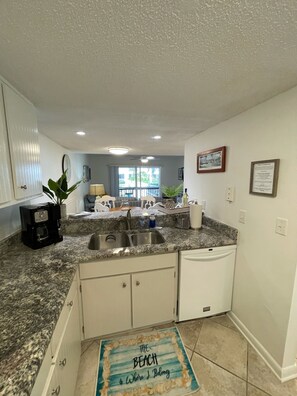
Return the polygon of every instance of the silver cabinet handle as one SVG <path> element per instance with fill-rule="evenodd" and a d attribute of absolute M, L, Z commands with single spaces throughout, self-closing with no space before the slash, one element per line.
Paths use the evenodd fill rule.
<path fill-rule="evenodd" d="M 60 394 L 60 385 L 57 385 L 59 386 L 55 389 L 53 389 L 51 394 L 57 396 Z"/>
<path fill-rule="evenodd" d="M 73 301 L 71 301 L 67 303 L 67 307 L 68 306 L 72 307 L 73 305 Z"/>
<path fill-rule="evenodd" d="M 140 281 L 136 281 L 136 286 L 139 286 L 140 285 Z"/>
<path fill-rule="evenodd" d="M 59 365 L 63 367 L 65 366 L 67 361 L 65 357 L 64 359 L 59 362 Z"/>
<path fill-rule="evenodd" d="M 27 189 L 27 185 L 25 184 L 26 185 L 21 185 L 20 188 L 26 190 Z"/>
<path fill-rule="evenodd" d="M 126 288 L 127 284 L 124 282 L 123 284 L 122 282 L 122 287 L 125 288 Z"/>

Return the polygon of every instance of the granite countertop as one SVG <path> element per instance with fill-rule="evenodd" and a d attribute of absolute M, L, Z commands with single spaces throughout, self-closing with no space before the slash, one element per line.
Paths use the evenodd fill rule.
<path fill-rule="evenodd" d="M 31 392 L 65 300 L 74 277 L 79 263 L 109 258 L 114 258 L 135 255 L 152 255 L 184 250 L 236 244 L 237 231 L 222 233 L 220 229 L 205 225 L 199 230 L 186 230 L 169 227 L 165 227 L 160 230 L 166 242 L 159 245 L 143 246 L 114 249 L 103 251 L 89 250 L 87 246 L 91 233 L 85 229 L 83 235 L 71 234 L 65 236 L 62 242 L 34 251 L 17 240 L 10 244 L 5 254 L 1 254 L 0 269 L 1 273 L 0 294 L 1 301 L 0 318 L 0 395 L 27 395 Z"/>

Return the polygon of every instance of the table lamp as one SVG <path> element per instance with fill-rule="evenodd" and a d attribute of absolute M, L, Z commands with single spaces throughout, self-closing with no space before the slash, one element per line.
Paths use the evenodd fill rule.
<path fill-rule="evenodd" d="M 90 184 L 90 188 L 89 193 L 91 195 L 101 196 L 105 194 L 105 189 L 104 184 Z"/>

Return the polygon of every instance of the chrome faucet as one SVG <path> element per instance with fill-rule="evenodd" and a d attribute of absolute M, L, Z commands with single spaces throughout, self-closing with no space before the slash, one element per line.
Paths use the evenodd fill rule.
<path fill-rule="evenodd" d="M 131 222 L 132 218 L 131 213 L 131 209 L 128 209 L 127 214 L 125 217 L 121 216 L 120 215 L 120 219 L 123 219 L 125 221 L 127 230 L 131 230 Z"/>
<path fill-rule="evenodd" d="M 126 219 L 127 225 L 127 229 L 130 230 L 131 230 L 131 222 L 132 218 L 131 213 L 131 209 L 128 209 Z"/>

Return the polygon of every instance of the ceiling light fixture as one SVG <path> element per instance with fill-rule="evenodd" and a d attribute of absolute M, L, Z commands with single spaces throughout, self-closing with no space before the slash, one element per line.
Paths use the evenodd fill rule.
<path fill-rule="evenodd" d="M 76 132 L 77 135 L 84 136 L 86 133 L 83 131 L 80 131 Z"/>
<path fill-rule="evenodd" d="M 162 138 L 162 136 L 158 135 L 156 135 L 152 137 L 153 139 L 158 140 Z"/>
<path fill-rule="evenodd" d="M 152 160 L 156 158 L 153 156 L 148 156 L 146 157 L 148 160 Z"/>
<path fill-rule="evenodd" d="M 117 155 L 123 155 L 128 153 L 129 149 L 124 147 L 111 147 L 109 149 L 108 147 L 108 151 L 112 154 Z"/>
<path fill-rule="evenodd" d="M 148 163 L 149 160 L 146 158 L 141 158 L 141 162 L 144 163 Z"/>

